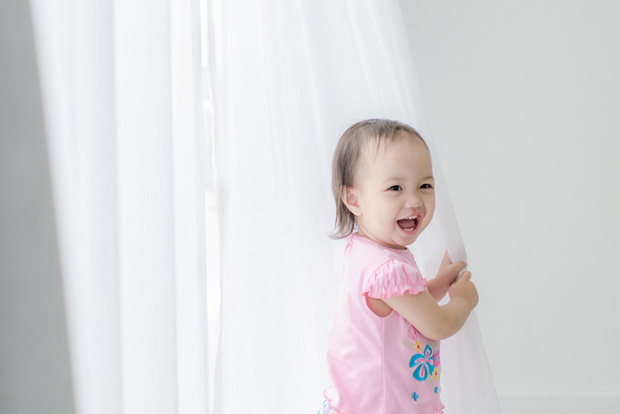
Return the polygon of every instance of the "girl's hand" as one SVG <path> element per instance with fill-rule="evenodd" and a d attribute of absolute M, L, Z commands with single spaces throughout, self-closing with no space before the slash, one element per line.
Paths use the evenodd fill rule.
<path fill-rule="evenodd" d="M 394 295 L 389 298 L 381 299 L 388 307 L 399 314 L 427 338 L 434 340 L 444 339 L 456 333 L 464 324 L 471 311 L 476 305 L 478 301 L 478 294 L 474 284 L 470 281 L 471 273 L 467 271 L 462 274 L 460 278 L 449 287 L 451 301 L 444 305 L 439 305 L 431 294 L 426 290 L 414 295 L 406 293 L 401 296 Z M 391 312 L 389 311 L 379 316 L 386 316 Z"/>
<path fill-rule="evenodd" d="M 436 301 L 438 301 L 442 299 L 448 291 L 449 287 L 455 282 L 458 277 L 460 272 L 467 266 L 467 262 L 460 261 L 452 263 L 446 250 L 441 263 L 436 277 L 428 282 L 428 287 L 429 291 Z"/>
<path fill-rule="evenodd" d="M 462 276 L 455 283 L 450 286 L 449 290 L 449 294 L 451 299 L 458 298 L 462 298 L 466 300 L 469 304 L 472 310 L 478 303 L 479 298 L 477 290 L 474 284 L 471 280 L 471 274 L 468 270 L 462 274 Z"/>

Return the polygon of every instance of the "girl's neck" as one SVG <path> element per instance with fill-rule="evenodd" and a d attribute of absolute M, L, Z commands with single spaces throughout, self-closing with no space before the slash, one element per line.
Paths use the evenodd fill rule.
<path fill-rule="evenodd" d="M 361 237 L 374 243 L 382 246 L 385 247 L 396 250 L 407 250 L 407 246 L 395 246 L 383 243 L 381 241 L 377 240 L 366 234 L 360 229 L 358 229 L 358 230 L 354 235 Z"/>

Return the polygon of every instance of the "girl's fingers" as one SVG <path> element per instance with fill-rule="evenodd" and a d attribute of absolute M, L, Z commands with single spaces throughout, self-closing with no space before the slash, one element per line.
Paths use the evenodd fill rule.
<path fill-rule="evenodd" d="M 465 271 L 458 280 L 457 283 L 459 282 L 468 281 L 471 279 L 471 272 L 467 271 Z"/>
<path fill-rule="evenodd" d="M 453 264 L 453 265 L 456 269 L 457 272 L 459 272 L 467 266 L 467 263 L 463 261 L 459 261 Z"/>
<path fill-rule="evenodd" d="M 444 255 L 442 259 L 442 264 L 444 264 L 448 265 L 452 263 L 451 261 L 447 250 L 446 249 Z"/>
<path fill-rule="evenodd" d="M 442 266 L 449 266 L 454 267 L 457 272 L 459 272 L 468 265 L 467 264 L 467 263 L 463 261 L 458 261 L 454 263 L 453 264 L 446 249 L 441 263 Z"/>

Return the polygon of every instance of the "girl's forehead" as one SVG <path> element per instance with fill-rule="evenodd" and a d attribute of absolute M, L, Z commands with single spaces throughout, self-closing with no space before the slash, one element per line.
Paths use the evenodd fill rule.
<path fill-rule="evenodd" d="M 395 136 L 390 138 L 384 137 L 375 137 L 371 139 L 363 146 L 360 159 L 372 162 L 385 155 L 387 150 L 388 150 L 395 146 L 401 146 L 398 144 L 406 143 L 410 143 L 417 147 L 418 147 L 416 153 L 418 150 L 428 154 L 428 150 L 426 144 L 420 137 L 405 132 L 401 132 Z"/>
<path fill-rule="evenodd" d="M 426 145 L 423 140 L 416 136 L 405 133 L 400 136 L 389 139 L 385 138 L 369 140 L 362 149 L 357 170 L 356 178 L 363 179 L 368 176 L 371 171 L 377 168 L 387 169 L 397 169 L 402 163 L 393 164 L 395 160 L 402 160 L 412 154 L 411 164 L 407 162 L 405 163 L 415 168 L 428 168 L 432 170 L 429 153 Z M 414 150 L 409 152 L 407 147 Z"/>

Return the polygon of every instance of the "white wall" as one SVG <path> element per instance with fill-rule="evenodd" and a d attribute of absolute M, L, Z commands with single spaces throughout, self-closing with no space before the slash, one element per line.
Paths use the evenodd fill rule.
<path fill-rule="evenodd" d="M 478 313 L 487 351 L 504 413 L 564 412 L 620 412 L 620 241 L 620 140 L 618 122 L 620 111 L 620 24 L 620 3 L 613 1 L 504 1 L 478 0 L 467 2 L 453 1 L 401 0 L 428 120 L 439 149 L 441 159 L 481 297 Z"/>

